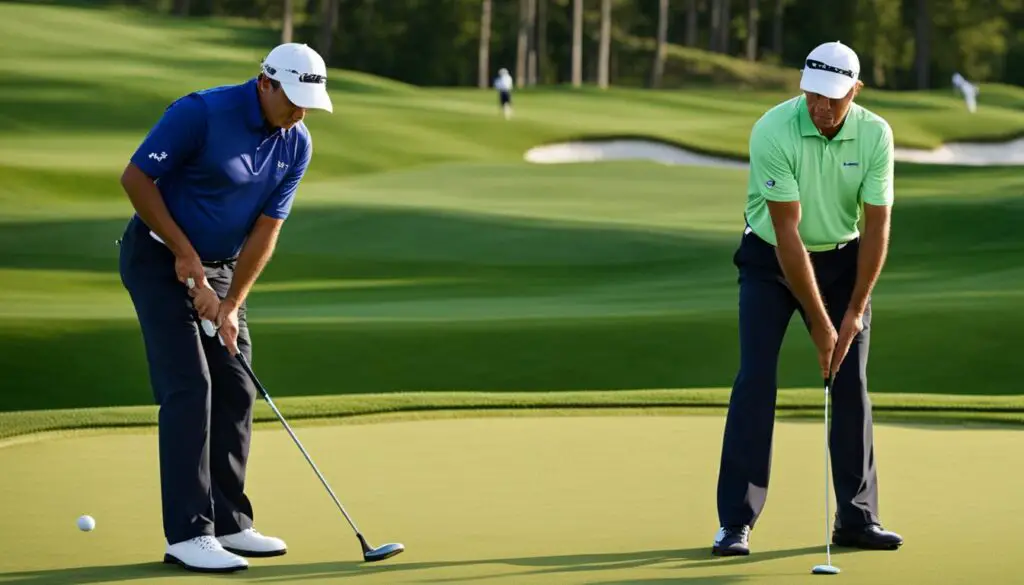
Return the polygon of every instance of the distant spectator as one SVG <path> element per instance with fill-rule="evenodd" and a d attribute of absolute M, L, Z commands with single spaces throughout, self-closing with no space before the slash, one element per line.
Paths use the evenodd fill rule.
<path fill-rule="evenodd" d="M 969 112 L 974 113 L 976 110 L 976 97 L 979 92 L 979 88 L 966 80 L 961 74 L 957 72 L 952 77 L 952 82 L 955 88 L 963 95 Z"/>
<path fill-rule="evenodd" d="M 511 93 L 514 86 L 513 79 L 506 68 L 501 68 L 497 76 L 494 81 L 494 86 L 497 90 L 499 94 L 499 101 L 500 107 L 505 118 L 509 119 L 512 115 Z"/>

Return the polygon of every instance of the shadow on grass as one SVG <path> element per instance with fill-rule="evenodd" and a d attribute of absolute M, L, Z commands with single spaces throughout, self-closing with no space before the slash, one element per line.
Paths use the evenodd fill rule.
<path fill-rule="evenodd" d="M 248 570 L 223 577 L 233 580 L 271 583 L 352 577 L 357 575 L 398 574 L 421 571 L 419 582 L 473 582 L 501 576 L 553 575 L 556 582 L 558 574 L 593 571 L 620 571 L 683 561 L 688 563 L 678 566 L 667 566 L 663 568 L 699 568 L 724 565 L 732 566 L 806 555 L 817 551 L 821 547 L 806 547 L 756 553 L 746 557 L 730 559 L 711 558 L 709 546 L 686 549 L 530 557 L 522 557 L 453 561 L 418 562 L 371 565 L 356 561 L 345 561 L 262 566 L 254 565 Z M 6 585 L 49 585 L 115 583 L 157 578 L 192 577 L 196 575 L 174 566 L 154 562 L 148 563 L 71 568 L 0 574 L 0 581 Z M 732 583 L 744 580 L 743 575 L 721 575 L 717 576 L 679 576 L 652 579 L 600 581 L 604 585 L 639 582 L 645 583 L 680 582 Z M 469 576 L 450 576 L 445 573 L 451 569 L 484 567 L 488 564 L 527 569 L 519 573 L 477 574 Z"/>

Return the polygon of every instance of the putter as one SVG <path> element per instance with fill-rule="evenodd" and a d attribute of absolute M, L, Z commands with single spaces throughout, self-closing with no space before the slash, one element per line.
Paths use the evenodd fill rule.
<path fill-rule="evenodd" d="M 828 408 L 830 388 L 832 384 L 832 375 L 824 380 L 824 421 L 825 433 L 824 437 L 825 455 L 825 522 L 826 564 L 813 566 L 812 571 L 813 574 L 833 575 L 840 573 L 840 569 L 832 565 L 831 561 L 830 546 L 830 508 L 829 439 L 829 434 L 828 430 L 829 422 L 829 412 Z"/>
<path fill-rule="evenodd" d="M 405 550 L 404 544 L 398 543 L 389 543 L 376 547 L 371 546 L 359 530 L 312 459 L 278 409 L 267 391 L 255 374 L 243 354 L 239 352 L 235 356 L 263 398 L 268 404 L 302 453 L 355 533 L 360 543 L 363 556 L 365 562 L 375 562 L 384 560 L 399 554 Z M 206 335 L 211 337 L 215 335 L 223 346 L 224 341 L 217 332 L 217 328 L 210 320 L 202 319 L 201 325 Z M 192 279 L 188 279 L 189 289 L 195 285 Z"/>

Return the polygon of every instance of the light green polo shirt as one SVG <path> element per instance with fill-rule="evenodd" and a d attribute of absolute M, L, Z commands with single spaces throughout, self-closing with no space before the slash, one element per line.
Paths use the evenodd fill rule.
<path fill-rule="evenodd" d="M 771 108 L 752 127 L 749 144 L 750 165 L 745 215 L 753 233 L 775 246 L 776 239 L 767 204 L 768 201 L 799 201 L 801 208 L 800 234 L 805 246 L 812 251 L 828 249 L 858 237 L 862 204 L 891 205 L 894 197 L 894 148 L 891 128 L 885 120 L 854 102 L 839 133 L 831 141 L 821 134 L 811 120 L 804 94 Z"/>

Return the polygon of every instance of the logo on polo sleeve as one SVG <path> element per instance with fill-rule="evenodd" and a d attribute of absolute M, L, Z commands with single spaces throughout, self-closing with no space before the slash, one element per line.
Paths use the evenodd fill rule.
<path fill-rule="evenodd" d="M 765 182 L 766 187 L 770 189 L 774 187 L 776 183 L 773 179 L 770 179 Z"/>
<path fill-rule="evenodd" d="M 148 158 L 156 160 L 157 162 L 161 162 L 167 158 L 168 154 L 165 152 L 160 152 L 159 154 L 155 152 L 151 152 L 148 156 Z"/>

